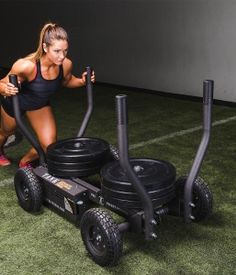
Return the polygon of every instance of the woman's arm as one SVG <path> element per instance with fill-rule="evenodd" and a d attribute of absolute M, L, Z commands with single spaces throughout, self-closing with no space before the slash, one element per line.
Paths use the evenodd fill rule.
<path fill-rule="evenodd" d="M 63 86 L 70 88 L 76 88 L 80 87 L 85 86 L 86 82 L 86 74 L 88 73 L 84 72 L 81 77 L 82 78 L 76 77 L 71 73 L 72 71 L 72 62 L 68 59 L 66 59 L 63 65 L 64 77 Z M 94 82 L 95 82 L 95 76 L 94 71 L 91 77 L 91 81 Z"/>
<path fill-rule="evenodd" d="M 18 91 L 18 90 L 13 84 L 9 83 L 9 81 L 8 76 L 11 74 L 16 74 L 19 82 L 22 82 L 29 79 L 34 71 L 34 68 L 35 64 L 31 61 L 23 59 L 18 59 L 13 65 L 11 69 L 7 75 L 2 79 L 0 81 L 0 94 L 4 96 L 10 96 L 15 95 Z"/>

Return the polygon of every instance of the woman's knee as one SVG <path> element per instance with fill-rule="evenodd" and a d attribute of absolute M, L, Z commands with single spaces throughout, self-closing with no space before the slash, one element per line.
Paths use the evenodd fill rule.
<path fill-rule="evenodd" d="M 49 139 L 44 139 L 43 141 L 41 140 L 40 142 L 41 146 L 45 152 L 48 146 L 56 141 L 56 138 L 47 138 Z"/>

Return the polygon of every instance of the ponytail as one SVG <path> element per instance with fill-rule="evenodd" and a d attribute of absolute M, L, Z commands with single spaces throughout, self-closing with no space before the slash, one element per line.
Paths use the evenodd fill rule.
<path fill-rule="evenodd" d="M 63 28 L 56 24 L 52 23 L 48 23 L 44 25 L 40 33 L 39 37 L 39 41 L 37 50 L 33 53 L 28 56 L 29 59 L 38 61 L 41 57 L 45 54 L 43 48 L 43 43 L 45 43 L 47 47 L 51 45 L 53 40 L 64 40 L 69 41 L 67 33 Z"/>

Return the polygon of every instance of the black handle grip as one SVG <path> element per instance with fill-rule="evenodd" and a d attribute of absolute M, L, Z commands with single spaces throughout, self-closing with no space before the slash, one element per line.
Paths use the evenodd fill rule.
<path fill-rule="evenodd" d="M 9 77 L 9 82 L 13 84 L 14 86 L 18 88 L 18 84 L 17 75 L 14 74 L 10 74 Z"/>
<path fill-rule="evenodd" d="M 208 104 L 213 100 L 213 95 L 214 85 L 214 81 L 212 80 L 205 80 L 203 84 L 203 103 L 207 105 Z"/>
<path fill-rule="evenodd" d="M 84 134 L 89 122 L 93 109 L 93 86 L 91 81 L 92 69 L 90 66 L 87 66 L 85 69 L 87 73 L 86 78 L 86 83 L 87 101 L 87 110 L 85 115 L 81 124 L 81 126 L 77 135 L 77 137 L 82 137 Z"/>
<path fill-rule="evenodd" d="M 117 95 L 116 98 L 116 105 L 117 117 L 117 121 L 118 125 L 126 125 L 127 123 L 127 115 L 126 104 L 126 100 L 127 96 L 125 95 Z"/>
<path fill-rule="evenodd" d="M 86 78 L 86 84 L 88 85 L 93 83 L 91 83 L 91 79 L 92 71 L 93 71 L 91 67 L 89 66 L 88 66 L 85 68 L 87 73 Z"/>

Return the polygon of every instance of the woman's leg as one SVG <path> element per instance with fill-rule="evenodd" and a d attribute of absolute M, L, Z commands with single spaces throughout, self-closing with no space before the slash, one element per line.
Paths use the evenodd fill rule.
<path fill-rule="evenodd" d="M 8 136 L 12 135 L 14 132 L 16 128 L 16 123 L 15 118 L 12 117 L 7 114 L 1 106 L 1 120 L 0 137 L 0 146 L 1 150 Z"/>
<path fill-rule="evenodd" d="M 1 119 L 0 138 L 0 157 L 1 155 L 0 162 L 0 166 L 10 165 L 10 161 L 6 158 L 5 159 L 3 147 L 7 137 L 13 134 L 16 128 L 16 123 L 15 119 L 7 114 L 1 106 Z"/>
<path fill-rule="evenodd" d="M 41 146 L 44 151 L 46 151 L 47 147 L 52 143 L 56 141 L 57 134 L 56 133 L 56 125 L 54 116 L 52 110 L 50 106 L 46 106 L 42 108 L 37 110 L 31 111 L 27 111 L 26 114 L 32 128 L 35 132 Z M 20 162 L 20 166 L 24 166 L 24 164 L 26 164 L 38 158 L 38 154 L 34 148 L 31 148 L 21 160 Z"/>

